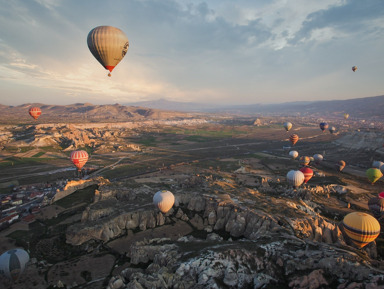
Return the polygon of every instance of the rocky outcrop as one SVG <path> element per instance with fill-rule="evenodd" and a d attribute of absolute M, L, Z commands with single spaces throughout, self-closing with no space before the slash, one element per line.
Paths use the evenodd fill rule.
<path fill-rule="evenodd" d="M 120 274 L 111 278 L 107 289 L 117 288 L 116 284 L 121 284 L 121 288 L 252 288 L 279 287 L 300 289 L 309 288 L 380 288 L 383 278 L 381 272 L 373 270 L 360 256 L 348 251 L 332 247 L 327 244 L 301 240 L 294 237 L 281 236 L 272 241 L 262 238 L 256 242 L 244 240 L 240 244 L 229 240 L 212 243 L 210 239 L 200 240 L 189 238 L 185 246 L 185 240 L 171 244 L 167 244 L 168 240 L 154 240 L 135 244 L 127 254 L 132 258 L 132 264 L 150 264 L 144 269 L 137 269 L 129 268 L 122 270 Z M 200 251 L 198 257 L 188 257 L 184 250 L 194 246 L 198 244 Z"/>

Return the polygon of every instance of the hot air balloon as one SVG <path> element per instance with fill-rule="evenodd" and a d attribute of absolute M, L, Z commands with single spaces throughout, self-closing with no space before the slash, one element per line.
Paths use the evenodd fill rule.
<path fill-rule="evenodd" d="M 87 152 L 83 150 L 76 150 L 78 151 L 73 151 L 70 156 L 70 158 L 73 163 L 78 169 L 78 171 L 81 171 L 82 167 L 84 166 L 88 159 L 88 157 L 89 157 Z"/>
<path fill-rule="evenodd" d="M 289 154 L 292 158 L 292 159 L 296 159 L 298 157 L 299 153 L 296 151 L 290 151 Z"/>
<path fill-rule="evenodd" d="M 378 221 L 372 216 L 368 214 L 360 212 L 353 212 L 345 216 L 343 222 L 344 231 L 354 244 L 359 248 L 361 248 L 365 246 L 376 239 L 380 233 L 380 225 Z"/>
<path fill-rule="evenodd" d="M 380 198 L 384 198 L 384 192 L 382 192 L 378 194 L 379 199 Z"/>
<path fill-rule="evenodd" d="M 337 164 L 336 162 L 336 167 L 338 171 L 342 171 L 346 165 L 346 163 L 342 160 L 340 160 Z"/>
<path fill-rule="evenodd" d="M 376 168 L 380 169 L 384 164 L 383 162 L 379 161 L 373 161 L 372 163 L 372 167 L 375 168 Z"/>
<path fill-rule="evenodd" d="M 285 122 L 283 125 L 287 132 L 288 131 L 292 128 L 292 123 L 290 122 Z"/>
<path fill-rule="evenodd" d="M 304 167 L 299 170 L 304 174 L 304 183 L 307 183 L 313 176 L 313 170 L 308 167 Z"/>
<path fill-rule="evenodd" d="M 29 114 L 36 120 L 38 119 L 41 114 L 41 109 L 38 107 L 31 107 L 29 110 Z"/>
<path fill-rule="evenodd" d="M 321 154 L 315 154 L 314 156 L 313 154 L 314 161 L 318 164 L 322 161 L 323 161 L 324 158 L 323 157 Z"/>
<path fill-rule="evenodd" d="M 368 200 L 368 206 L 370 210 L 376 218 L 380 218 L 383 215 L 384 211 L 384 198 L 374 197 Z"/>
<path fill-rule="evenodd" d="M 353 66 L 352 69 L 353 73 L 354 72 L 357 70 L 357 66 Z"/>
<path fill-rule="evenodd" d="M 8 251 L 7 251 L 0 256 L 0 272 L 3 272 L 4 275 L 10 279 L 14 281 L 15 281 L 20 277 L 24 270 L 27 263 L 28 263 L 29 259 L 29 255 L 25 250 L 18 248 L 14 249 L 12 249 Z"/>
<path fill-rule="evenodd" d="M 87 38 L 87 42 L 89 49 L 93 55 L 105 69 L 109 70 L 111 72 L 107 76 L 111 76 L 112 71 L 116 66 L 124 57 L 127 52 L 129 46 L 129 42 L 127 37 L 124 32 L 119 29 L 115 27 L 109 26 L 98 26 L 90 31 Z"/>
<path fill-rule="evenodd" d="M 304 166 L 307 166 L 310 162 L 310 158 L 307 156 L 301 156 L 299 160 L 300 164 Z"/>
<path fill-rule="evenodd" d="M 153 200 L 154 205 L 157 206 L 162 213 L 167 213 L 172 207 L 175 201 L 175 198 L 173 194 L 169 191 L 165 190 L 160 190 L 162 191 L 159 191 L 154 195 Z"/>
<path fill-rule="evenodd" d="M 298 135 L 296 134 L 292 134 L 289 138 L 289 139 L 293 146 L 294 145 L 295 145 L 299 139 Z"/>
<path fill-rule="evenodd" d="M 373 184 L 383 176 L 383 175 L 379 169 L 375 168 L 371 168 L 367 170 L 366 173 L 367 176 L 369 181 Z"/>
<path fill-rule="evenodd" d="M 329 131 L 332 135 L 336 130 L 337 129 L 333 126 L 329 128 Z"/>
<path fill-rule="evenodd" d="M 349 118 L 349 114 L 348 113 L 344 113 L 343 115 L 345 120 L 347 120 Z"/>
<path fill-rule="evenodd" d="M 304 181 L 304 175 L 301 171 L 297 170 L 290 170 L 287 174 L 287 179 L 288 183 L 292 185 L 293 187 L 297 187 L 301 185 Z"/>
<path fill-rule="evenodd" d="M 324 122 L 321 122 L 319 125 L 320 128 L 324 133 L 325 129 L 329 128 L 328 127 L 328 123 Z"/>

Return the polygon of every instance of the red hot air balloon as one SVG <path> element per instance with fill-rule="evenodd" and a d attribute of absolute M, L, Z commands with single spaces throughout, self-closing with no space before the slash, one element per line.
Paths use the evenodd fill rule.
<path fill-rule="evenodd" d="M 289 139 L 293 146 L 294 145 L 295 145 L 299 139 L 298 135 L 296 134 L 292 134 L 289 138 Z"/>
<path fill-rule="evenodd" d="M 304 183 L 306 183 L 312 178 L 313 174 L 313 170 L 308 167 L 304 167 L 299 170 L 304 174 Z"/>
<path fill-rule="evenodd" d="M 81 171 L 82 167 L 84 166 L 88 159 L 88 154 L 86 151 L 82 150 L 77 150 L 79 151 L 73 151 L 71 154 L 70 158 L 73 163 L 78 169 L 78 171 Z"/>
<path fill-rule="evenodd" d="M 29 110 L 29 114 L 36 120 L 38 119 L 41 114 L 41 109 L 38 107 L 31 107 Z"/>
<path fill-rule="evenodd" d="M 379 198 L 384 198 L 384 192 L 380 192 L 378 195 Z"/>

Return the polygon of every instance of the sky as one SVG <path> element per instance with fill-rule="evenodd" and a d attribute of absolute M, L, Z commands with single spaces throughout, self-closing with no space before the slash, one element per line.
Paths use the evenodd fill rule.
<path fill-rule="evenodd" d="M 18 105 L 26 103 L 63 104 L 84 103 L 103 104 L 126 103 L 164 99 L 172 101 L 218 104 L 249 104 L 360 98 L 384 94 L 384 0 L 294 0 L 213 0 L 207 1 L 179 0 L 0 0 L 0 105 Z M 115 26 L 125 32 L 129 40 L 129 51 L 108 78 L 107 72 L 91 54 L 87 45 L 87 36 L 90 30 L 101 25 Z M 357 72 L 352 72 L 352 66 L 357 66 Z"/>

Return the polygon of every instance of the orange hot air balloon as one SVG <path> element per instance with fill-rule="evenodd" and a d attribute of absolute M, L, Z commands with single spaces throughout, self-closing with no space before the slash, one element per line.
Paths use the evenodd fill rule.
<path fill-rule="evenodd" d="M 38 119 L 41 114 L 41 109 L 38 107 L 31 107 L 29 110 L 29 114 L 36 120 Z"/>
<path fill-rule="evenodd" d="M 337 163 L 336 162 L 336 166 L 337 170 L 341 172 L 344 168 L 346 165 L 345 161 L 341 160 Z"/>
<path fill-rule="evenodd" d="M 295 145 L 299 139 L 298 135 L 296 134 L 292 134 L 289 138 L 289 139 L 293 146 L 294 145 Z"/>
<path fill-rule="evenodd" d="M 82 167 L 84 166 L 88 159 L 88 157 L 89 157 L 87 152 L 83 150 L 79 150 L 77 151 L 73 151 L 71 154 L 70 158 L 73 163 L 78 169 L 78 171 L 81 171 Z"/>
<path fill-rule="evenodd" d="M 304 174 L 304 183 L 307 183 L 313 176 L 313 170 L 308 167 L 304 167 L 299 170 Z"/>

